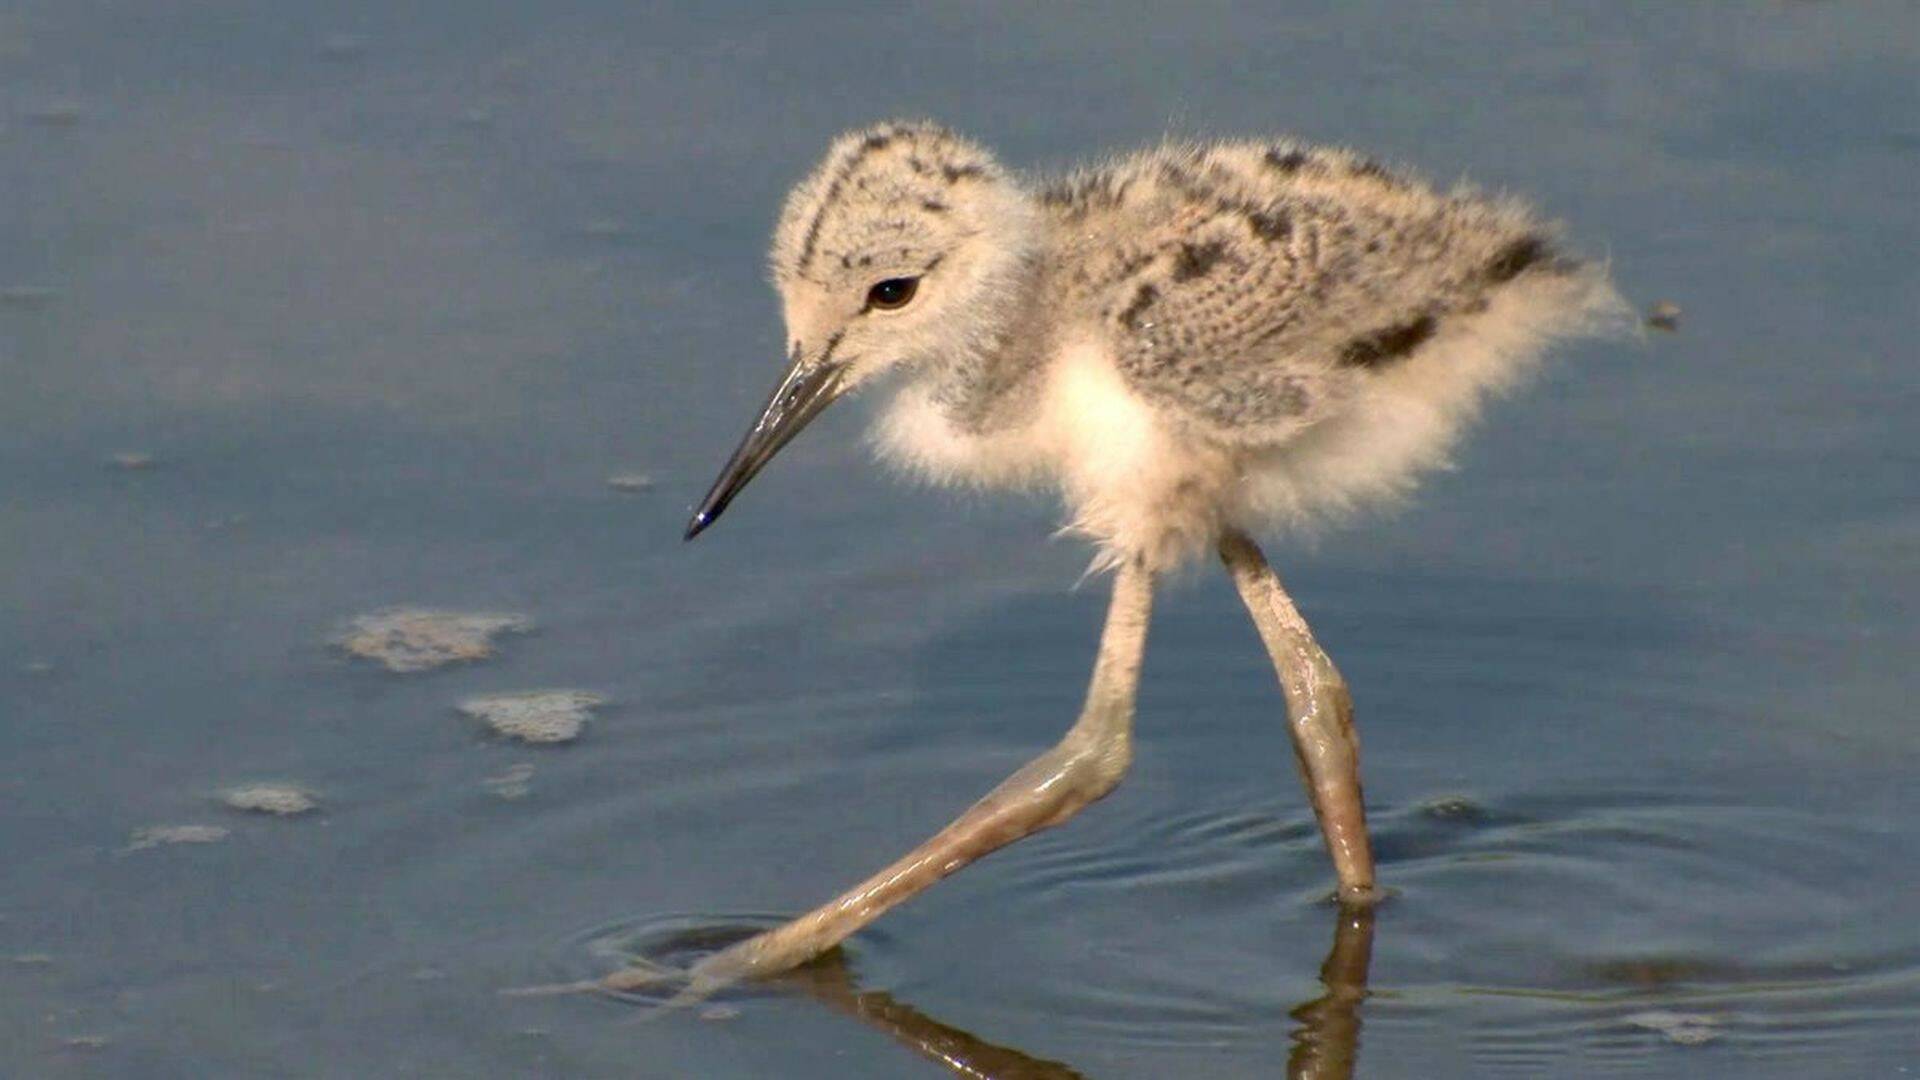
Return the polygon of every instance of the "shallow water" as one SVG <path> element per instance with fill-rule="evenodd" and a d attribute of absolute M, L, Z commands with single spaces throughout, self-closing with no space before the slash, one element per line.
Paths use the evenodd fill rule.
<path fill-rule="evenodd" d="M 1920 444 L 1914 326 L 1920 24 L 1910 3 L 1431 11 L 1399 5 L 1204 10 L 1168 26 L 1145 5 L 1085 19 L 1042 8 L 633 9 L 628 4 L 171 6 L 26 0 L 0 12 L 0 882 L 0 1075 L 935 1076 L 952 1062 L 1007 1076 L 1851 1076 L 1920 1073 L 1920 735 L 1915 734 Z M 1569 351 L 1404 510 L 1273 554 L 1356 693 L 1388 903 L 1367 926 L 1321 902 L 1331 877 L 1298 789 L 1260 647 L 1218 574 L 1198 574 L 1163 597 L 1147 659 L 1135 772 L 1108 801 L 952 879 L 791 981 L 664 1016 L 607 996 L 502 997 L 501 989 L 596 976 L 632 954 L 684 954 L 819 900 L 912 844 L 1057 735 L 1077 707 L 1103 603 L 1047 507 L 901 488 L 862 460 L 859 407 L 823 419 L 695 546 L 678 529 L 770 382 L 782 341 L 760 254 L 779 195 L 838 128 L 902 112 L 939 115 L 1025 165 L 1058 165 L 1161 134 L 1292 131 L 1533 196 L 1611 263 L 1636 304 L 1678 303 L 1679 331 Z M 410 606 L 529 619 L 466 661 L 400 675 L 334 647 L 355 617 Z M 536 689 L 603 699 L 575 741 L 529 746 L 459 713 L 459 701 Z M 291 785 L 318 807 L 288 818 L 229 809 L 221 794 L 251 784 Z"/>

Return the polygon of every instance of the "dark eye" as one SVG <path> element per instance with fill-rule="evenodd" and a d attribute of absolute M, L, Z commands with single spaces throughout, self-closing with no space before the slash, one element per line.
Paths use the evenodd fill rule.
<path fill-rule="evenodd" d="M 897 310 L 907 305 L 913 298 L 917 289 L 918 278 L 895 278 L 881 281 L 871 287 L 867 296 L 867 304 L 870 309 Z"/>

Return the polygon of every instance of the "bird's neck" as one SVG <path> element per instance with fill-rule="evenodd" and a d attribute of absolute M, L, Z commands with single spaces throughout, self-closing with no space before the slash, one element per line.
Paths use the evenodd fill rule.
<path fill-rule="evenodd" d="M 933 360 L 921 376 L 925 394 L 956 432 L 975 436 L 1020 424 L 1035 400 L 1034 386 L 1040 375 L 1046 348 L 1047 324 L 1036 279 L 1040 276 L 1037 264 L 1029 261 L 1006 291 L 1004 302 L 990 305 L 991 315 L 983 315 L 960 347 Z"/>
<path fill-rule="evenodd" d="M 875 443 L 883 458 L 938 483 L 1025 484 L 1044 479 L 1047 453 L 1037 420 L 1041 412 L 1052 315 L 1039 298 L 1046 295 L 1044 266 L 1030 251 L 1003 267 L 995 288 L 977 290 L 968 300 L 972 317 L 964 332 L 949 336 L 950 347 L 920 362 L 880 416 Z"/>

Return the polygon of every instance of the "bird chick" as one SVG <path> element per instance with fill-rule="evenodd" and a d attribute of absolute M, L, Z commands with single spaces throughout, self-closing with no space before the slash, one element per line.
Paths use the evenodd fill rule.
<path fill-rule="evenodd" d="M 770 256 L 788 330 L 788 370 L 689 524 L 688 538 L 704 530 L 777 451 L 834 398 L 881 379 L 894 385 L 875 437 L 881 456 L 933 481 L 1004 487 L 1049 484 L 1063 495 L 1072 528 L 1092 538 L 1115 581 L 1086 705 L 1068 733 L 921 846 L 818 909 L 704 959 L 689 972 L 688 996 L 802 963 L 982 854 L 1065 820 L 1115 787 L 1132 758 L 1131 726 L 1155 576 L 1211 547 L 1227 567 L 1280 678 L 1294 750 L 1346 904 L 1377 899 L 1349 690 L 1249 535 L 1279 525 L 1300 527 L 1402 493 L 1440 462 L 1487 394 L 1510 384 L 1553 341 L 1592 331 L 1626 313 L 1601 268 L 1567 255 L 1552 228 L 1515 201 L 1434 188 L 1351 152 L 1278 140 L 1167 144 L 1056 180 L 1022 181 L 975 144 L 931 123 L 891 123 L 843 135 L 784 205 Z"/>

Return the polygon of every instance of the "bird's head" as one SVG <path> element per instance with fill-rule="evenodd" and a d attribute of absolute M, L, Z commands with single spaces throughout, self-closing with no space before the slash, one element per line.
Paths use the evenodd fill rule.
<path fill-rule="evenodd" d="M 830 402 L 889 369 L 928 369 L 975 359 L 1000 346 L 1031 275 L 1039 221 L 1029 197 L 985 150 L 933 123 L 894 123 L 848 133 L 835 140 L 821 164 L 790 193 L 775 231 L 771 252 L 771 276 L 782 300 L 788 343 L 787 368 L 770 399 L 693 517 L 686 532 L 689 539 L 707 527 L 767 461 Z"/>

